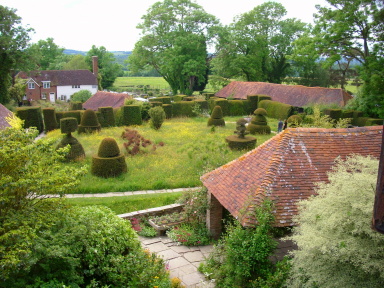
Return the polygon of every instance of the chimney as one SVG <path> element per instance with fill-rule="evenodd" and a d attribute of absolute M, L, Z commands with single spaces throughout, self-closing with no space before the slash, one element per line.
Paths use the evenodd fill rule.
<path fill-rule="evenodd" d="M 93 73 L 97 78 L 98 75 L 98 57 L 96 56 L 92 56 Z"/>

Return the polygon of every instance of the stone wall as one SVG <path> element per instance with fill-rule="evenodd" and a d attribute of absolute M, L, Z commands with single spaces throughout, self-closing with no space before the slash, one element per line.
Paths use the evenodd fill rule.
<path fill-rule="evenodd" d="M 132 212 L 118 215 L 119 217 L 124 219 L 129 220 L 132 218 L 137 218 L 153 216 L 160 216 L 165 214 L 169 214 L 177 212 L 181 212 L 184 205 L 185 204 L 172 204 L 170 205 L 169 205 L 153 208 L 142 210 Z"/>

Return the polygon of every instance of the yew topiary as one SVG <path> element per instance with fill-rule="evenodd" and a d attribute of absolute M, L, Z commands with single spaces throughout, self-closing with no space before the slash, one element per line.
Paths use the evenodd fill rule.
<path fill-rule="evenodd" d="M 302 119 L 299 115 L 294 115 L 290 116 L 287 120 L 288 126 L 292 128 L 294 128 L 300 126 L 300 124 L 301 124 L 303 120 Z"/>
<path fill-rule="evenodd" d="M 267 116 L 267 112 L 264 108 L 259 108 L 254 111 L 254 115 L 251 119 L 251 123 L 247 126 L 247 131 L 248 131 L 252 134 L 269 134 L 271 133 L 271 129 L 267 124 L 267 120 L 265 116 Z"/>
<path fill-rule="evenodd" d="M 71 133 L 76 131 L 78 127 L 78 124 L 76 118 L 70 117 L 68 118 L 62 118 L 60 121 L 60 127 L 62 134 L 66 134 L 56 148 L 57 149 L 63 148 L 69 145 L 70 149 L 68 153 L 65 157 L 65 160 L 68 161 L 83 159 L 85 156 L 85 152 L 82 146 L 76 138 L 71 135 Z"/>
<path fill-rule="evenodd" d="M 235 150 L 247 150 L 255 148 L 256 144 L 256 138 L 251 136 L 246 136 L 249 132 L 250 131 L 246 131 L 246 127 L 247 121 L 243 117 L 236 122 L 236 131 L 233 132 L 238 135 L 233 135 L 226 137 L 226 141 L 228 144 L 230 149 Z"/>
<path fill-rule="evenodd" d="M 58 128 L 58 124 L 56 118 L 56 113 L 54 108 L 44 108 L 43 110 L 42 108 L 44 124 L 45 130 L 46 132 L 54 130 Z"/>
<path fill-rule="evenodd" d="M 103 139 L 99 147 L 98 154 L 93 156 L 92 159 L 91 173 L 96 176 L 105 178 L 116 177 L 122 174 L 127 172 L 127 166 L 125 160 L 125 155 L 121 154 L 118 146 L 115 139 L 110 137 L 108 137 Z"/>
<path fill-rule="evenodd" d="M 101 129 L 101 126 L 99 122 L 96 114 L 95 111 L 88 109 L 84 111 L 84 112 L 81 119 L 81 122 L 78 128 L 78 133 L 89 133 L 102 130 Z"/>
<path fill-rule="evenodd" d="M 208 120 L 207 126 L 225 126 L 225 120 L 223 119 L 223 115 L 222 108 L 219 106 L 215 106 L 211 114 L 211 116 Z"/>

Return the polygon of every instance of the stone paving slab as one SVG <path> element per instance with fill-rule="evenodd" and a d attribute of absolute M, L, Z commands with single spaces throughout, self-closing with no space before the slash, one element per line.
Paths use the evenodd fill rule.
<path fill-rule="evenodd" d="M 146 246 L 150 251 L 155 253 L 166 250 L 169 248 L 166 245 L 161 242 L 155 242 L 157 243 L 146 245 Z"/>
<path fill-rule="evenodd" d="M 180 257 L 173 259 L 169 260 L 168 265 L 170 270 L 177 268 L 179 268 L 186 265 L 190 264 L 186 259 L 182 257 Z"/>
<path fill-rule="evenodd" d="M 204 280 L 201 275 L 200 273 L 196 272 L 194 273 L 188 274 L 181 277 L 182 282 L 184 282 L 189 288 L 189 286 L 198 284 Z"/>
<path fill-rule="evenodd" d="M 172 246 L 169 248 L 178 253 L 186 253 L 191 251 L 191 249 L 189 247 L 185 246 Z"/>
<path fill-rule="evenodd" d="M 180 257 L 181 255 L 178 253 L 170 249 L 166 249 L 168 250 L 161 251 L 156 254 L 158 255 L 164 259 L 164 260 L 168 260 Z"/>
<path fill-rule="evenodd" d="M 195 252 L 190 252 L 186 253 L 183 255 L 185 259 L 192 263 L 195 262 L 200 262 L 204 260 L 205 259 L 203 255 L 200 251 L 193 251 Z"/>

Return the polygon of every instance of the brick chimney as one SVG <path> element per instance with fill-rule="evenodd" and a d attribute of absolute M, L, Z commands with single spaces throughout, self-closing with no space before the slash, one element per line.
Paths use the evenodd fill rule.
<path fill-rule="evenodd" d="M 96 56 L 92 56 L 93 73 L 97 78 L 98 75 L 98 57 Z"/>

